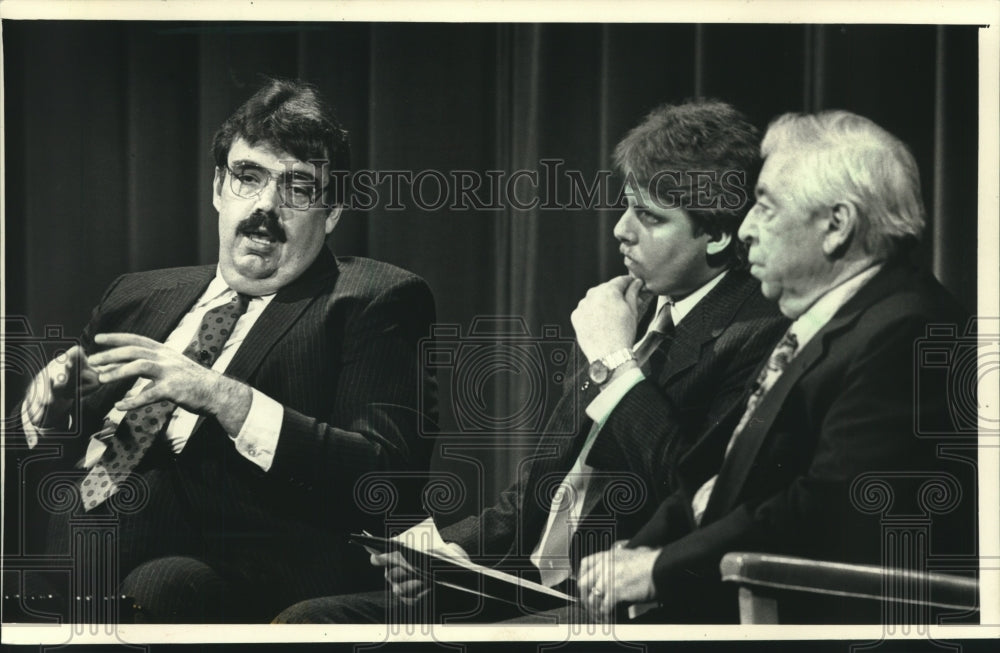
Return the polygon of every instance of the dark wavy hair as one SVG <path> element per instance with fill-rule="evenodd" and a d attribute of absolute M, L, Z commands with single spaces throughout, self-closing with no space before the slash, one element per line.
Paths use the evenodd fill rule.
<path fill-rule="evenodd" d="M 263 144 L 290 153 L 301 161 L 320 160 L 328 162 L 328 175 L 341 170 L 345 175 L 350 169 L 350 145 L 348 133 L 339 122 L 333 109 L 314 86 L 302 81 L 266 77 L 264 84 L 222 124 L 213 139 L 213 154 L 216 166 L 223 169 L 227 164 L 229 151 L 236 138 L 243 138 L 252 146 Z M 333 203 L 343 203 L 345 197 Z M 328 183 L 328 188 L 337 185 Z"/>
<path fill-rule="evenodd" d="M 626 181 L 648 191 L 652 199 L 660 205 L 685 209 L 695 227 L 695 236 L 705 232 L 716 238 L 726 233 L 732 235 L 730 245 L 712 263 L 739 265 L 745 264 L 746 248 L 736 235 L 740 224 L 754 202 L 754 188 L 761 168 L 760 133 L 744 114 L 724 102 L 710 99 L 696 99 L 675 105 L 665 104 L 654 109 L 618 143 L 613 154 L 615 165 Z"/>

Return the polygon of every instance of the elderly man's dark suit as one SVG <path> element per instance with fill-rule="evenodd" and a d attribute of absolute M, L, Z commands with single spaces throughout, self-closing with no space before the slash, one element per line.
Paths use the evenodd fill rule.
<path fill-rule="evenodd" d="M 750 422 L 723 463 L 723 453 L 733 431 L 723 424 L 703 437 L 679 463 L 680 486 L 629 544 L 664 547 L 654 566 L 654 582 L 664 607 L 654 618 L 685 621 L 724 621 L 736 619 L 736 597 L 721 585 L 718 566 L 724 552 L 739 550 L 777 552 L 832 560 L 880 563 L 882 554 L 881 517 L 889 510 L 917 515 L 943 511 L 929 503 L 959 501 L 956 507 L 933 519 L 931 553 L 974 553 L 976 489 L 972 462 L 948 461 L 941 444 L 955 447 L 950 456 L 975 456 L 974 440 L 916 435 L 918 423 L 924 433 L 948 429 L 951 422 L 946 375 L 919 365 L 917 342 L 932 324 L 956 325 L 961 335 L 967 315 L 935 280 L 902 264 L 890 263 L 858 291 L 799 353 L 760 401 Z M 621 402 L 620 410 L 632 409 L 630 428 L 638 432 L 656 428 L 669 415 L 650 399 L 648 388 L 638 387 Z M 690 501 L 699 487 L 717 471 L 719 476 L 699 528 L 694 523 Z M 864 486 L 882 476 L 895 494 L 892 506 L 877 507 L 880 489 Z M 943 483 L 943 496 L 923 495 L 918 485 L 934 478 Z M 945 348 L 956 345 L 955 339 L 945 339 Z"/>
<path fill-rule="evenodd" d="M 585 511 L 594 516 L 614 516 L 616 537 L 631 536 L 673 488 L 675 463 L 701 433 L 725 419 L 732 419 L 732 405 L 739 401 L 749 377 L 786 328 L 788 322 L 760 295 L 759 284 L 743 270 L 732 270 L 678 324 L 673 340 L 660 345 L 667 353 L 659 377 L 639 382 L 645 401 L 656 404 L 661 416 L 656 428 L 640 433 L 617 425 L 631 421 L 629 405 L 615 407 L 587 460 L 601 482 L 588 488 L 588 500 L 600 499 L 592 508 L 585 503 Z M 519 481 L 503 492 L 499 501 L 488 509 L 442 530 L 443 539 L 457 543 L 470 553 L 505 557 L 502 566 L 525 568 L 526 559 L 534 550 L 545 528 L 551 506 L 552 493 L 577 459 L 593 423 L 583 411 L 600 390 L 588 381 L 586 362 L 578 355 L 576 373 L 568 375 L 568 384 L 550 419 L 546 431 L 533 456 L 523 462 L 518 471 Z M 650 304 L 638 331 L 643 334 L 656 309 Z M 624 452 L 616 458 L 597 454 L 599 447 Z M 586 553 L 576 546 L 573 557 Z"/>
<path fill-rule="evenodd" d="M 233 441 L 213 418 L 201 419 L 181 453 L 174 455 L 161 437 L 136 470 L 142 509 L 128 509 L 122 496 L 114 496 L 98 510 L 117 512 L 122 577 L 138 564 L 161 555 L 185 555 L 209 560 L 229 577 L 273 602 L 265 618 L 298 599 L 363 588 L 380 582 L 380 575 L 368 565 L 364 552 L 347 544 L 347 532 L 363 527 L 380 529 L 383 521 L 373 505 L 368 513 L 354 485 L 368 472 L 426 469 L 430 450 L 420 432 L 422 413 L 433 421 L 435 388 L 418 363 L 418 346 L 434 319 L 433 298 L 424 281 L 394 266 L 366 259 L 334 257 L 325 246 L 311 268 L 276 294 L 247 335 L 225 372 L 280 402 L 285 409 L 271 469 L 265 471 L 236 451 Z M 94 334 L 125 330 L 163 342 L 215 275 L 215 265 L 126 274 L 118 279 L 106 293 L 82 336 L 83 347 L 92 352 Z M 82 401 L 81 422 L 72 438 L 58 438 L 61 470 L 70 470 L 86 449 L 87 435 L 97 430 L 105 414 L 133 383 L 131 379 L 101 388 Z M 67 524 L 56 518 L 51 539 L 56 553 L 66 553 Z M 401 506 L 420 497 L 412 488 L 400 488 Z M 43 439 L 35 452 L 51 451 L 54 439 Z M 422 384 L 426 403 L 418 406 Z"/>

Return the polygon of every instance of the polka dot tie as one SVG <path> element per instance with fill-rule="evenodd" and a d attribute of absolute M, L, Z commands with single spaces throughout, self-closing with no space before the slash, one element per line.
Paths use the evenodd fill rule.
<path fill-rule="evenodd" d="M 135 469 L 158 435 L 164 431 L 176 406 L 172 401 L 160 401 L 128 411 L 119 425 L 106 418 L 103 428 L 96 436 L 104 439 L 107 446 L 100 460 L 94 465 L 81 483 L 81 495 L 84 507 L 88 511 L 103 502 L 117 490 L 120 483 Z M 250 297 L 236 293 L 231 301 L 208 311 L 191 342 L 184 351 L 184 355 L 209 368 L 215 363 L 236 322 L 246 311 Z"/>

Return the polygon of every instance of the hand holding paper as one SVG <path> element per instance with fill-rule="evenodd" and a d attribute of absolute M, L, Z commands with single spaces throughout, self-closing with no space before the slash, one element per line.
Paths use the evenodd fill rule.
<path fill-rule="evenodd" d="M 430 589 L 429 582 L 410 565 L 399 551 L 380 552 L 370 547 L 365 547 L 371 555 L 370 561 L 373 566 L 385 567 L 385 577 L 396 596 L 405 603 L 411 605 L 420 601 Z M 400 542 L 414 549 L 452 558 L 470 560 L 466 552 L 457 545 L 444 542 L 431 518 L 424 521 L 392 539 Z"/>

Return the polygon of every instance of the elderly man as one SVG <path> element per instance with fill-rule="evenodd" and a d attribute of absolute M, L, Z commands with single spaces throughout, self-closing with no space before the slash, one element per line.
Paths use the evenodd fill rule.
<path fill-rule="evenodd" d="M 778 552 L 839 561 L 882 562 L 881 519 L 851 485 L 878 478 L 927 480 L 947 464 L 934 449 L 940 441 L 918 435 L 918 424 L 946 424 L 948 394 L 943 377 L 916 393 L 915 344 L 935 322 L 965 327 L 966 314 L 936 280 L 911 268 L 904 258 L 925 227 L 916 161 L 901 142 L 868 119 L 839 111 L 808 115 L 784 115 L 771 125 L 761 145 L 765 161 L 756 189 L 757 202 L 738 232 L 748 245 L 751 273 L 761 281 L 762 291 L 793 323 L 773 351 L 741 408 L 737 427 L 721 426 L 705 435 L 679 464 L 679 488 L 628 543 L 582 561 L 579 593 L 594 619 L 610 619 L 616 606 L 655 601 L 660 605 L 646 619 L 688 622 L 733 621 L 737 602 L 721 585 L 718 566 L 723 553 L 736 550 Z M 935 553 L 956 553 L 974 536 L 975 484 L 968 466 L 945 502 L 961 497 L 948 528 L 934 528 Z M 895 510 L 912 509 L 919 498 L 896 489 Z M 669 417 L 653 408 L 648 423 Z M 838 620 L 835 612 L 811 618 Z"/>
<path fill-rule="evenodd" d="M 347 532 L 381 522 L 354 504 L 355 483 L 366 472 L 425 469 L 429 454 L 419 432 L 421 418 L 436 407 L 417 405 L 421 385 L 434 389 L 418 363 L 418 343 L 434 320 L 433 298 L 425 282 L 404 270 L 368 259 L 335 258 L 324 242 L 339 220 L 345 200 L 329 177 L 349 166 L 349 142 L 333 113 L 314 88 L 300 82 L 271 80 L 224 122 L 214 139 L 213 203 L 219 214 L 219 264 L 126 274 L 115 281 L 98 304 L 79 344 L 52 362 L 36 379 L 21 408 L 23 433 L 35 450 L 56 447 L 60 470 L 77 469 L 73 482 L 80 492 L 76 514 L 115 514 L 123 592 L 136 598 L 147 621 L 261 621 L 296 599 L 371 586 L 373 577 L 362 554 L 346 543 Z M 64 513 L 51 521 L 50 553 L 67 554 L 69 529 Z M 76 432 L 75 439 L 52 437 L 53 429 Z M 404 502 L 420 493 L 401 491 Z M 70 424 L 71 410 L 81 418 Z"/>
<path fill-rule="evenodd" d="M 759 287 L 742 266 L 744 251 L 735 234 L 749 204 L 749 191 L 758 170 L 758 131 L 737 111 L 722 102 L 708 101 L 658 107 L 616 147 L 615 162 L 626 180 L 627 208 L 613 230 L 629 273 L 590 289 L 571 316 L 581 356 L 533 457 L 494 506 L 436 532 L 432 524 L 405 534 L 453 555 L 476 558 L 572 593 L 576 562 L 601 535 L 587 525 L 607 525 L 610 519 L 618 536 L 631 536 L 674 487 L 674 464 L 703 430 L 735 416 L 733 408 L 752 372 L 788 324 L 759 294 Z M 290 608 L 277 620 L 291 622 L 385 621 L 388 605 L 399 611 L 398 600 L 414 604 L 404 619 L 434 620 L 446 613 L 469 613 L 469 597 L 438 586 L 432 598 L 428 586 L 396 554 L 373 555 L 373 563 L 385 567 L 394 598 L 384 592 L 313 600 Z M 474 619 L 492 621 L 519 614 L 519 608 L 492 602 L 482 606 Z M 634 492 L 632 505 L 616 507 L 615 486 Z"/>

